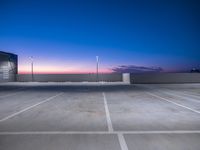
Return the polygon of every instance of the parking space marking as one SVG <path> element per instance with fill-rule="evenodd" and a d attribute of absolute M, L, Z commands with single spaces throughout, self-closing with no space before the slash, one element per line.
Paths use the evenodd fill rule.
<path fill-rule="evenodd" d="M 111 120 L 109 111 L 106 97 L 105 93 L 103 92 L 102 94 L 103 96 L 105 109 L 107 122 L 109 132 L 113 132 L 112 120 L 111 122 Z"/>
<path fill-rule="evenodd" d="M 188 93 L 184 91 L 183 90 L 181 94 L 190 96 L 195 98 L 200 99 L 200 94 L 199 96 L 198 93 Z M 192 95 L 190 94 L 194 94 L 193 95 Z M 194 95 L 195 94 L 196 94 L 198 95 Z"/>
<path fill-rule="evenodd" d="M 122 150 L 128 150 L 128 148 L 123 134 L 121 133 L 119 133 L 117 134 L 119 142 L 121 149 Z"/>
<path fill-rule="evenodd" d="M 178 106 L 181 107 L 182 107 L 189 110 L 194 112 L 200 114 L 200 111 L 198 111 L 189 107 L 183 105 L 172 101 L 157 95 L 152 93 L 146 92 L 148 94 L 155 97 L 159 98 L 159 101 L 161 99 L 168 102 Z"/>
<path fill-rule="evenodd" d="M 172 90 L 168 88 L 164 87 L 165 88 L 161 88 L 165 90 L 166 91 L 161 90 L 163 91 L 159 90 L 160 91 L 169 95 L 175 96 L 186 99 L 187 100 L 193 101 L 199 103 L 200 103 L 200 100 L 198 100 L 200 97 L 198 96 L 188 94 L 183 91 L 176 91 L 179 93 L 177 93 Z M 182 96 L 184 95 L 187 97 Z M 189 98 L 192 97 L 194 98 Z"/>
<path fill-rule="evenodd" d="M 181 98 L 188 100 L 188 101 L 193 101 L 194 102 L 200 103 L 200 100 L 197 100 L 192 98 L 189 98 L 188 95 L 185 94 L 187 97 L 185 97 L 175 93 L 175 92 L 168 90 L 169 92 L 165 91 L 164 92 L 162 91 L 164 93 L 168 94 L 169 95 L 175 96 Z M 184 95 L 184 93 L 182 93 Z M 170 93 L 169 93 L 170 92 Z"/>
<path fill-rule="evenodd" d="M 58 94 L 57 94 L 46 99 L 33 105 L 26 108 L 22 110 L 12 114 L 0 120 L 0 122 L 6 121 L 7 120 L 22 113 L 35 107 L 42 104 L 47 102 L 55 98 L 56 97 L 60 96 L 60 95 L 64 93 L 62 92 Z"/>
<path fill-rule="evenodd" d="M 191 98 L 189 98 L 189 96 L 192 97 L 196 98 L 200 98 L 200 97 L 188 94 L 182 92 L 181 94 L 187 96 L 187 98 L 183 96 L 176 94 L 175 92 L 168 88 L 161 88 L 165 90 L 166 91 L 160 90 L 156 90 L 162 92 L 169 95 L 176 96 L 180 98 L 183 98 L 189 101 L 191 101 L 195 102 L 200 103 L 200 100 L 195 99 Z M 154 90 L 154 88 L 150 87 L 142 86 L 148 89 Z"/>
<path fill-rule="evenodd" d="M 195 95 L 191 95 L 192 93 L 185 93 L 187 92 L 182 91 L 178 91 L 179 93 L 188 97 L 192 97 L 196 99 L 192 99 L 195 100 L 196 102 L 200 102 L 200 96 Z M 197 93 L 193 93 L 194 94 L 195 94 Z M 173 91 L 173 93 L 174 93 L 174 92 Z M 180 95 L 179 94 L 179 96 L 180 96 Z M 199 99 L 199 100 L 198 101 L 198 99 Z"/>
<path fill-rule="evenodd" d="M 200 134 L 200 130 L 167 130 L 169 131 L 165 130 L 157 130 L 152 131 L 115 131 L 111 132 L 105 131 L 28 131 L 12 132 L 6 131 L 0 132 L 0 135 L 68 135 L 85 134 L 118 134 L 116 135 L 123 134 L 155 134 L 193 134 L 195 133 Z"/>
<path fill-rule="evenodd" d="M 18 90 L 22 90 L 26 88 L 18 88 L 20 89 L 16 89 L 16 92 L 10 94 L 2 95 L 1 94 L 0 98 L 3 98 L 15 95 L 24 91 L 20 91 Z"/>
<path fill-rule="evenodd" d="M 200 93 L 193 91 L 181 91 L 182 93 L 187 94 L 191 96 L 198 97 L 199 98 L 200 97 Z"/>

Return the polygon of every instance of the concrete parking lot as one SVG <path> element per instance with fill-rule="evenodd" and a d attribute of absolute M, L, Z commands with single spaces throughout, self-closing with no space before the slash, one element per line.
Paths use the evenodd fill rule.
<path fill-rule="evenodd" d="M 0 84 L 0 150 L 200 150 L 200 84 L 140 84 L 130 85 L 122 83 L 105 83 L 100 83 L 5 83 Z"/>

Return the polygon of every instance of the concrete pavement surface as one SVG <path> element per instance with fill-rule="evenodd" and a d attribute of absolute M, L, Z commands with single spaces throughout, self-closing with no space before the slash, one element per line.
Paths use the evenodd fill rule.
<path fill-rule="evenodd" d="M 86 83 L 4 83 L 0 84 L 0 150 L 87 150 L 200 150 L 200 84 L 150 84 L 152 85 L 142 84 L 130 85 L 118 82 L 114 83 Z"/>

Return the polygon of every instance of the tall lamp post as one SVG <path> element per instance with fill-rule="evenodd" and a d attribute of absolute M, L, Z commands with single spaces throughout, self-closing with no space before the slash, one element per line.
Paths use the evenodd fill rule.
<path fill-rule="evenodd" d="M 98 70 L 99 68 L 99 56 L 96 56 L 96 79 L 98 83 L 99 79 L 99 74 L 98 76 L 99 72 Z"/>
<path fill-rule="evenodd" d="M 31 71 L 32 83 L 34 81 L 34 77 L 33 74 L 34 76 L 33 69 L 33 56 L 30 57 L 31 63 Z"/>

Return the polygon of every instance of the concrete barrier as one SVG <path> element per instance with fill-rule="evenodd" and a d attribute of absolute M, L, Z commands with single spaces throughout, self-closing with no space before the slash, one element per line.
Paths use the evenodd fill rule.
<path fill-rule="evenodd" d="M 96 82 L 97 80 L 97 78 L 96 74 L 34 74 L 33 79 L 33 81 L 38 82 L 85 82 Z M 116 74 L 112 73 L 114 74 L 99 74 L 98 79 L 99 79 L 98 81 L 113 82 L 117 82 L 122 81 L 122 74 Z M 17 81 L 20 82 L 28 82 L 32 81 L 32 75 L 30 74 L 18 74 L 17 77 Z"/>
<path fill-rule="evenodd" d="M 200 83 L 200 73 L 153 73 L 133 74 L 126 73 L 120 74 L 115 73 L 111 74 L 99 74 L 99 81 L 112 82 L 122 82 L 134 84 L 150 84 L 175 83 Z M 93 82 L 97 81 L 97 77 L 96 74 L 34 74 L 34 81 L 39 82 Z M 28 82 L 32 81 L 32 76 L 29 74 L 18 74 L 17 77 L 17 81 L 22 82 Z"/>
<path fill-rule="evenodd" d="M 130 82 L 133 84 L 154 84 L 159 83 L 157 84 L 166 83 L 200 83 L 200 73 L 145 73 L 143 74 L 131 74 L 130 77 Z"/>

